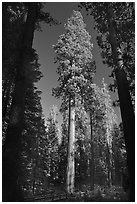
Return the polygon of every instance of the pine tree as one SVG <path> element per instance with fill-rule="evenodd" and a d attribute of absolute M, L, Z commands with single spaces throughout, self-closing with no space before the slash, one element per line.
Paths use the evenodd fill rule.
<path fill-rule="evenodd" d="M 73 11 L 73 14 L 71 18 L 69 18 L 67 23 L 65 26 L 66 33 L 60 36 L 58 42 L 54 47 L 54 49 L 57 55 L 56 59 L 59 63 L 58 69 L 59 79 L 60 86 L 53 90 L 53 94 L 57 97 L 66 97 L 69 104 L 69 121 L 68 152 L 68 156 L 67 179 L 67 189 L 68 193 L 74 193 L 74 176 L 75 172 L 74 157 L 74 152 L 75 146 L 74 148 L 75 138 L 75 107 L 80 95 L 81 95 L 81 91 L 84 86 L 87 82 L 85 75 L 88 75 L 90 72 L 92 76 L 93 74 L 92 63 L 93 65 L 92 55 L 91 51 L 92 51 L 91 37 L 86 30 L 81 13 L 77 11 Z"/>
<path fill-rule="evenodd" d="M 59 154 L 59 148 L 60 134 L 57 120 L 56 116 L 57 118 L 58 111 L 56 106 L 53 106 L 50 111 L 50 115 L 48 119 L 47 120 L 46 131 L 47 143 L 46 147 L 46 151 L 47 159 L 46 157 L 47 165 L 47 172 L 49 179 L 49 183 L 51 183 L 55 182 L 58 178 L 58 172 Z"/>

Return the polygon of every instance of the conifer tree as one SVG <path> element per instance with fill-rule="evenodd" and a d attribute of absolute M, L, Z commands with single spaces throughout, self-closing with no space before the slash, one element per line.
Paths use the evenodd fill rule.
<path fill-rule="evenodd" d="M 19 161 L 18 156 L 19 158 L 21 135 L 22 135 L 24 118 L 26 92 L 29 85 L 33 83 L 33 76 L 31 76 L 31 67 L 32 69 L 31 63 L 33 63 L 34 57 L 34 51 L 32 48 L 34 33 L 35 30 L 40 21 L 44 21 L 48 23 L 52 22 L 55 23 L 48 13 L 41 11 L 42 7 L 42 3 L 26 2 L 22 4 L 25 8 L 25 18 L 22 19 L 22 7 L 20 7 L 15 3 L 11 3 L 11 6 L 4 5 L 3 14 L 6 15 L 8 14 L 7 10 L 10 10 L 14 15 L 9 19 L 12 21 L 19 19 L 15 22 L 21 22 L 19 25 L 20 30 L 16 40 L 18 40 L 15 44 L 19 41 L 19 46 L 15 47 L 16 49 L 17 47 L 15 59 L 13 54 L 12 60 L 9 62 L 11 66 L 14 60 L 17 62 L 13 64 L 14 69 L 12 69 L 14 72 L 14 89 L 12 95 L 12 102 L 10 105 L 9 117 L 9 121 L 7 126 L 6 131 L 3 147 L 3 201 L 12 201 L 23 200 L 22 194 L 18 188 L 19 165 Z M 6 34 L 6 30 L 7 24 L 4 28 L 5 36 L 3 36 L 4 40 L 7 33 Z M 14 31 L 12 28 L 14 29 L 15 23 L 14 26 L 11 26 L 11 30 L 10 35 Z M 8 16 L 6 16 L 5 23 L 7 23 Z M 4 76 L 6 71 L 9 73 L 8 70 L 4 70 Z M 12 80 L 11 79 L 10 74 L 8 81 Z M 14 32 L 15 36 L 18 33 Z M 3 68 L 8 68 L 4 66 Z"/>
<path fill-rule="evenodd" d="M 91 37 L 87 31 L 86 31 L 84 22 L 81 13 L 77 11 L 73 11 L 73 14 L 71 18 L 69 18 L 67 23 L 65 26 L 65 34 L 61 35 L 60 36 L 57 44 L 53 46 L 57 56 L 56 58 L 59 63 L 57 72 L 59 75 L 59 87 L 53 90 L 53 94 L 57 97 L 61 97 L 66 98 L 66 100 L 69 104 L 69 118 L 68 141 L 68 155 L 67 178 L 67 189 L 68 193 L 74 193 L 74 177 L 75 171 L 74 152 L 75 146 L 74 148 L 75 138 L 75 109 L 77 102 L 80 98 L 82 87 L 83 89 L 87 82 L 87 80 L 85 76 L 89 75 L 93 76 L 93 71 L 92 67 L 93 63 L 92 56 L 92 49 L 93 45 L 91 43 Z"/>
<path fill-rule="evenodd" d="M 116 83 L 114 83 L 115 85 L 110 87 L 114 90 L 117 86 L 119 100 L 124 133 L 127 155 L 127 162 L 129 173 L 129 185 L 130 191 L 129 198 L 130 202 L 135 200 L 135 146 L 134 148 L 135 140 L 135 119 L 133 106 L 134 104 L 134 96 L 135 68 L 134 51 L 135 29 L 135 7 L 133 2 L 113 2 L 105 3 L 107 2 L 97 3 L 81 3 L 90 13 L 94 18 L 95 22 L 95 26 L 98 31 L 99 35 L 97 39 L 99 45 L 102 49 L 102 55 L 104 63 L 108 65 L 109 67 L 113 68 L 112 75 Z"/>
<path fill-rule="evenodd" d="M 106 154 L 107 161 L 108 177 L 108 186 L 111 187 L 112 185 L 112 167 L 113 169 L 112 162 L 113 162 L 112 159 L 113 159 L 112 154 L 112 145 L 113 135 L 112 133 L 113 125 L 117 123 L 116 117 L 117 118 L 112 107 L 112 102 L 110 97 L 109 92 L 107 89 L 107 83 L 106 85 L 103 78 L 102 82 L 103 88 L 101 90 L 103 94 L 104 104 L 104 115 L 103 120 L 104 118 L 104 124 L 106 131 L 106 136 L 107 156 Z"/>
<path fill-rule="evenodd" d="M 46 182 L 44 180 L 44 171 L 46 168 L 44 161 L 45 155 L 46 157 L 45 151 L 45 147 L 47 142 L 45 136 L 45 124 L 44 119 L 42 113 L 42 107 L 40 101 L 41 100 L 40 96 L 41 92 L 34 87 L 27 90 L 27 93 L 25 111 L 25 117 L 24 128 L 22 138 L 22 146 L 20 156 L 21 163 L 20 167 L 21 171 L 21 180 L 25 183 L 23 191 L 26 195 L 34 195 L 39 194 L 44 190 L 44 186 Z"/>
<path fill-rule="evenodd" d="M 47 173 L 49 178 L 49 182 L 51 183 L 58 179 L 58 172 L 59 154 L 59 149 L 60 137 L 60 133 L 58 125 L 57 118 L 58 111 L 56 106 L 53 106 L 50 111 L 50 114 L 48 120 L 47 118 L 46 131 L 47 142 L 46 149 L 46 153 L 47 169 Z"/>
<path fill-rule="evenodd" d="M 94 138 L 93 129 L 95 125 L 95 120 L 96 116 L 99 117 L 99 113 L 100 114 L 102 113 L 101 106 L 102 106 L 101 93 L 99 87 L 98 88 L 96 84 L 93 84 L 92 79 L 93 78 L 89 78 L 87 86 L 85 90 L 84 91 L 85 93 L 83 98 L 84 100 L 84 105 L 85 109 L 89 116 L 90 124 L 90 187 L 92 191 L 94 188 L 94 171 L 95 167 L 94 162 Z"/>
<path fill-rule="evenodd" d="M 113 179 L 114 185 L 121 185 L 123 186 L 122 180 L 123 175 L 123 171 L 128 168 L 127 167 L 126 160 L 127 160 L 125 144 L 124 138 L 123 131 L 121 128 L 121 123 L 120 125 L 114 124 L 113 127 L 112 131 L 113 137 L 112 136 L 113 141 L 112 142 L 113 156 L 114 166 Z"/>

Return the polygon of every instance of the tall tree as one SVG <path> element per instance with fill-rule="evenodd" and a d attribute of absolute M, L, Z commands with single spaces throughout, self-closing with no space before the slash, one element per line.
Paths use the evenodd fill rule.
<path fill-rule="evenodd" d="M 107 178 L 108 182 L 108 186 L 111 187 L 112 185 L 112 169 L 113 167 L 112 162 L 113 164 L 112 158 L 113 160 L 112 153 L 112 145 L 113 135 L 112 133 L 113 125 L 117 123 L 116 116 L 112 107 L 112 102 L 110 97 L 109 92 L 107 89 L 107 83 L 106 85 L 103 78 L 102 85 L 103 83 L 102 93 L 103 91 L 104 105 L 104 124 L 106 131 L 106 138 L 107 152 L 107 156 L 106 154 L 107 159 L 108 179 Z"/>
<path fill-rule="evenodd" d="M 14 89 L 15 81 L 15 77 L 17 62 L 17 58 L 20 46 L 20 42 L 22 38 L 22 34 L 24 26 L 25 21 L 23 20 L 22 16 L 24 16 L 27 10 L 23 7 L 23 3 L 19 3 L 19 2 L 15 3 L 5 2 L 2 7 L 3 14 L 2 23 L 2 28 L 3 26 L 2 33 L 2 42 L 3 40 L 2 47 L 2 51 L 3 49 L 2 56 L 2 111 L 3 131 L 3 141 L 5 140 L 5 136 L 6 132 L 5 130 L 7 126 L 10 109 L 12 100 L 12 96 Z"/>
<path fill-rule="evenodd" d="M 93 96 L 94 98 L 93 94 L 94 95 L 93 91 L 92 82 L 89 82 L 92 84 L 89 84 L 86 90 L 85 99 L 85 105 L 84 103 L 86 111 L 89 112 L 90 124 L 90 150 L 91 154 L 90 159 L 90 187 L 92 191 L 94 188 L 94 144 L 93 139 L 94 141 L 93 134 L 93 124 L 94 110 L 94 106 L 93 102 L 94 104 Z"/>
<path fill-rule="evenodd" d="M 83 5 L 86 9 L 90 11 L 90 14 L 94 17 L 96 24 L 95 26 L 99 32 L 98 42 L 103 51 L 102 55 L 104 59 L 104 62 L 114 69 L 112 75 L 115 78 L 117 86 L 120 105 L 121 114 L 123 125 L 124 135 L 126 147 L 127 155 L 127 161 L 129 173 L 129 186 L 130 190 L 129 197 L 130 202 L 135 200 L 135 146 L 134 148 L 135 140 L 135 122 L 134 111 L 132 102 L 131 97 L 131 86 L 133 91 L 132 92 L 134 96 L 134 50 L 135 28 L 135 11 L 133 2 L 128 3 L 124 2 L 121 3 L 117 2 L 112 3 L 83 3 Z M 125 51 L 128 50 L 127 55 L 126 55 Z M 129 64 L 131 65 L 130 68 L 132 69 L 129 69 Z"/>
<path fill-rule="evenodd" d="M 87 82 L 85 75 L 91 74 L 93 73 L 92 64 L 93 64 L 91 51 L 92 51 L 91 37 L 86 30 L 81 13 L 77 11 L 73 11 L 73 14 L 71 18 L 69 18 L 67 23 L 65 26 L 66 33 L 60 36 L 57 44 L 53 46 L 57 56 L 57 60 L 59 64 L 58 70 L 60 86 L 53 90 L 53 94 L 57 97 L 63 97 L 69 105 L 69 118 L 68 139 L 69 143 L 68 144 L 68 156 L 67 177 L 67 189 L 68 193 L 74 193 L 74 176 L 75 172 L 74 159 L 74 154 L 75 132 L 75 108 L 80 95 L 81 95 L 81 91 L 84 86 Z"/>
<path fill-rule="evenodd" d="M 90 179 L 91 177 L 90 186 L 91 190 L 95 189 L 94 188 L 94 171 L 95 167 L 94 162 L 94 140 L 93 127 L 95 126 L 94 122 L 95 122 L 96 115 L 98 115 L 97 110 L 99 110 L 101 105 L 102 105 L 101 100 L 99 100 L 101 95 L 100 94 L 100 89 L 95 85 L 97 84 L 93 84 L 92 80 L 93 79 L 89 77 L 88 83 L 86 89 L 85 87 L 84 99 L 84 104 L 85 110 L 89 113 L 90 125 L 90 150 L 91 154 L 90 159 Z"/>
<path fill-rule="evenodd" d="M 46 122 L 47 123 L 46 128 L 46 132 L 47 142 L 46 149 L 47 159 L 46 157 L 47 163 L 47 170 L 49 181 L 49 183 L 53 183 L 54 181 L 58 179 L 58 168 L 59 158 L 59 154 L 58 149 L 59 151 L 60 134 L 59 128 L 57 122 L 58 124 L 57 117 L 58 111 L 56 106 L 53 106 L 50 111 L 50 114 Z"/>
<path fill-rule="evenodd" d="M 40 92 L 34 87 L 29 87 L 31 88 L 27 89 L 26 97 L 24 123 L 24 128 L 21 139 L 20 161 L 20 176 L 19 174 L 20 185 L 25 196 L 30 196 L 42 193 L 42 192 L 47 184 L 44 173 L 45 169 L 46 171 L 46 166 L 44 162 L 44 158 L 46 157 L 45 148 L 45 147 L 47 143 L 45 136 L 45 123 L 42 114 L 42 109 L 40 101 L 41 100 L 40 96 L 39 96 L 41 92 Z"/>
<path fill-rule="evenodd" d="M 31 64 L 33 61 L 34 52 L 32 48 L 34 33 L 37 23 L 42 20 L 48 23 L 53 20 L 50 16 L 45 13 L 39 11 L 43 8 L 41 3 L 23 3 L 27 10 L 26 17 L 22 31 L 21 35 L 20 44 L 17 55 L 16 60 L 17 60 L 16 65 L 14 92 L 13 93 L 12 102 L 9 115 L 9 121 L 6 133 L 6 135 L 3 147 L 3 201 L 14 201 L 23 199 L 19 189 L 18 188 L 19 163 L 18 158 L 19 154 L 20 146 L 21 135 L 23 130 L 23 125 L 25 105 L 25 101 L 26 91 L 29 84 L 33 83 L 33 79 L 30 79 L 31 73 Z M 14 3 L 9 7 L 6 8 L 13 10 L 11 8 Z M 18 14 L 16 17 L 18 18 Z"/>
<path fill-rule="evenodd" d="M 112 131 L 113 137 L 112 145 L 113 151 L 114 170 L 113 175 L 113 181 L 114 185 L 123 185 L 122 181 L 123 173 L 124 170 L 127 169 L 126 158 L 126 151 L 124 137 L 123 130 L 121 129 L 121 125 L 114 124 Z"/>
<path fill-rule="evenodd" d="M 22 129 L 24 108 L 25 106 L 25 94 L 26 88 L 27 82 L 26 84 L 25 70 L 31 60 L 27 58 L 31 56 L 27 54 L 31 50 L 35 26 L 37 9 L 35 4 L 30 4 L 29 6 L 28 15 L 26 23 L 26 28 L 24 32 L 24 36 L 23 41 L 22 43 L 23 47 L 20 53 L 19 63 L 20 63 L 19 67 L 17 71 L 16 78 L 14 94 L 12 102 L 12 104 L 10 116 L 10 123 L 7 129 L 6 138 L 4 146 L 3 157 L 3 200 L 12 201 L 16 201 L 18 195 L 20 199 L 19 193 L 16 186 L 17 186 L 18 173 L 17 172 L 18 167 L 17 164 L 17 158 L 19 145 L 20 137 Z M 11 174 L 8 177 L 7 174 Z M 11 154 L 13 158 L 10 157 Z M 8 194 L 7 196 L 7 191 L 9 192 Z"/>

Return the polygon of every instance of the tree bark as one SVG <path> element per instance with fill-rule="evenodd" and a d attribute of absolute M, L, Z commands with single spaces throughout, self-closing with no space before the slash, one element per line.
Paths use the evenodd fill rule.
<path fill-rule="evenodd" d="M 90 114 L 90 122 L 91 134 L 90 143 L 90 147 L 91 151 L 89 152 L 91 152 L 90 163 L 90 177 L 91 181 L 90 182 L 90 186 L 91 190 L 94 190 L 94 149 L 93 134 L 93 117 L 91 111 Z"/>
<path fill-rule="evenodd" d="M 125 77 L 125 73 L 117 69 L 115 73 L 116 73 L 116 77 L 118 86 L 118 92 L 120 103 L 121 114 L 123 125 L 124 135 L 126 147 L 127 157 L 127 162 L 129 174 L 129 186 L 130 190 L 129 195 L 129 201 L 135 202 L 135 120 L 133 106 L 131 100 L 131 98 L 129 92 L 128 84 Z"/>
<path fill-rule="evenodd" d="M 108 187 L 111 187 L 112 185 L 112 150 L 109 144 L 107 142 L 107 156 L 108 158 L 107 163 L 108 177 Z"/>
<path fill-rule="evenodd" d="M 2 177 L 3 183 L 3 192 L 2 190 L 3 196 L 3 201 L 13 202 L 16 201 L 22 201 L 23 199 L 22 194 L 18 186 L 19 168 L 19 161 L 20 141 L 23 128 L 23 120 L 25 105 L 25 96 L 27 88 L 28 83 L 27 80 L 26 70 L 28 69 L 30 60 L 30 52 L 32 48 L 33 38 L 34 36 L 35 24 L 37 17 L 37 4 L 35 3 L 28 3 L 28 14 L 26 23 L 23 35 L 22 46 L 22 48 L 20 52 L 17 70 L 17 73 L 15 81 L 15 86 L 12 103 L 11 108 L 10 117 L 10 121 L 7 129 L 6 138 L 4 145 L 3 152 L 3 169 L 2 173 L 3 173 Z"/>
<path fill-rule="evenodd" d="M 74 103 L 71 98 L 70 96 L 69 103 L 69 129 L 68 134 L 69 132 L 68 137 L 68 156 L 67 173 L 67 192 L 69 193 L 73 193 L 74 191 L 74 186 L 75 170 L 75 154 L 74 156 L 75 152 L 75 107 Z"/>
<path fill-rule="evenodd" d="M 80 154 L 80 158 L 79 169 L 79 173 L 78 171 L 79 175 L 79 181 L 78 179 L 79 185 L 79 189 L 81 189 L 82 185 L 82 179 L 83 181 L 82 172 L 81 160 L 82 158 L 82 142 L 80 138 L 79 143 L 79 147 L 80 151 L 79 149 Z"/>
<path fill-rule="evenodd" d="M 120 52 L 120 46 L 118 42 L 117 41 L 116 33 L 113 24 L 113 11 L 111 7 L 111 3 L 109 3 L 108 11 L 109 29 L 109 34 L 110 42 L 112 49 L 112 55 L 114 63 L 116 67 L 115 69 L 115 73 L 118 91 L 118 95 L 119 97 L 121 114 L 123 125 L 124 135 L 126 147 L 127 155 L 127 162 L 129 174 L 129 201 L 135 202 L 135 119 L 133 107 L 129 90 L 129 87 L 127 79 L 126 73 L 123 68 L 123 64 L 122 55 Z"/>

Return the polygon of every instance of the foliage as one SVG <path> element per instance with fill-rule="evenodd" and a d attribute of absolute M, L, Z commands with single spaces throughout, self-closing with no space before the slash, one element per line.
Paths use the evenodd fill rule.
<path fill-rule="evenodd" d="M 105 2 L 103 3 L 84 3 L 85 8 L 90 11 L 93 16 L 95 20 L 95 26 L 99 34 L 98 39 L 98 43 L 102 50 L 102 56 L 104 60 L 104 63 L 113 68 L 111 77 L 114 77 L 116 83 L 114 85 L 111 85 L 111 89 L 117 87 L 121 113 L 123 124 L 124 135 L 127 153 L 127 163 L 129 174 L 129 200 L 134 202 L 135 198 L 135 161 L 134 156 L 135 158 L 135 153 L 134 146 L 130 145 L 135 143 L 135 126 L 134 107 L 133 109 L 134 103 L 134 89 L 135 91 L 134 82 L 135 73 L 134 75 L 135 68 L 134 57 L 135 50 L 134 52 L 135 28 L 135 7 L 133 2 L 120 2 L 122 3 L 114 2 Z M 130 67 L 127 66 L 130 64 Z"/>
<path fill-rule="evenodd" d="M 115 184 L 121 185 L 122 184 L 123 186 L 123 183 L 121 183 L 121 179 L 126 169 L 127 171 L 127 158 L 125 144 L 123 132 L 121 125 L 114 124 L 112 132 L 113 136 L 112 146 L 113 150 L 113 154 L 114 168 L 114 178 Z"/>
<path fill-rule="evenodd" d="M 44 182 L 44 177 L 45 165 L 44 160 L 45 156 L 44 152 L 45 146 L 45 141 L 44 136 L 45 132 L 44 121 L 42 114 L 42 108 L 40 102 L 40 92 L 36 90 L 34 83 L 38 82 L 42 76 L 41 72 L 39 70 L 38 56 L 32 47 L 34 32 L 41 21 L 51 24 L 58 24 L 49 14 L 42 11 L 42 3 L 32 3 L 26 2 L 20 3 L 18 2 L 12 3 L 3 2 L 3 70 L 2 77 L 3 81 L 2 85 L 3 95 L 3 144 L 4 148 L 3 153 L 3 199 L 7 201 L 11 201 L 19 199 L 22 201 L 23 197 L 21 191 L 27 189 L 27 193 L 36 193 L 43 188 Z M 5 155 L 5 149 L 9 153 Z M 9 157 L 11 153 L 12 157 Z M 20 186 L 22 189 L 19 190 Z"/>
<path fill-rule="evenodd" d="M 90 147 L 90 122 L 89 111 L 93 112 L 92 113 L 92 118 L 93 122 L 92 122 L 94 151 L 95 173 L 94 172 L 95 179 L 95 183 L 98 183 L 100 185 L 107 183 L 108 165 L 108 144 L 109 144 L 112 152 L 112 144 L 115 136 L 114 133 L 115 130 L 114 127 L 117 126 L 117 117 L 112 106 L 112 101 L 110 97 L 109 92 L 106 85 L 103 80 L 103 87 L 99 88 L 96 84 L 91 84 L 91 86 L 85 91 L 86 93 L 84 98 L 85 106 L 79 101 L 76 107 L 76 130 L 75 137 L 76 135 L 75 150 L 75 156 L 76 170 L 75 177 L 76 187 L 81 188 L 82 183 L 88 181 L 90 176 L 89 169 L 89 160 L 91 156 Z M 68 110 L 64 109 L 62 105 L 61 110 L 64 116 L 63 130 L 62 134 L 66 142 L 62 144 L 64 144 L 67 146 L 67 132 L 68 132 L 67 128 L 68 122 L 67 124 L 68 118 Z M 120 162 L 124 162 L 124 155 L 121 153 L 119 158 Z M 62 153 L 62 157 L 61 157 L 65 165 L 65 161 L 67 162 L 66 158 Z M 67 147 L 63 147 L 64 149 L 63 153 L 67 151 Z M 116 166 L 112 166 L 112 173 Z M 65 103 L 65 107 L 67 108 L 67 103 Z M 121 147 L 117 146 L 115 147 L 119 149 Z M 107 133 L 107 126 L 109 127 Z M 118 131 L 119 137 L 121 135 Z M 112 162 L 113 164 L 114 159 L 113 157 Z M 122 172 L 120 172 L 121 177 Z M 113 151 L 113 155 L 115 154 Z M 65 175 L 64 178 L 65 181 Z"/>
<path fill-rule="evenodd" d="M 50 182 L 54 182 L 54 180 L 58 179 L 58 170 L 59 154 L 58 155 L 59 150 L 60 134 L 59 128 L 57 124 L 57 107 L 55 106 L 53 106 L 50 112 L 50 115 L 48 119 L 47 118 L 46 131 L 46 138 L 47 142 L 46 147 L 46 156 L 47 172 L 48 177 Z"/>
<path fill-rule="evenodd" d="M 112 56 L 112 50 L 110 42 L 109 33 L 109 18 L 108 9 L 111 4 L 111 6 L 114 14 L 113 17 L 113 26 L 116 32 L 116 36 L 118 43 L 118 45 L 122 52 L 122 56 L 124 67 L 125 72 L 126 70 L 128 82 L 130 87 L 130 91 L 132 96 L 132 101 L 134 105 L 134 101 L 135 79 L 135 45 L 134 47 L 135 41 L 135 14 L 134 3 L 132 2 L 115 2 L 111 3 L 105 2 L 98 2 L 92 3 L 88 2 L 86 3 L 81 3 L 80 6 L 85 8 L 89 14 L 93 16 L 95 21 L 95 29 L 97 29 L 98 33 L 97 40 L 98 44 L 102 50 L 101 54 L 103 59 L 103 62 L 112 68 L 112 72 L 111 77 L 115 78 L 114 79 L 114 83 L 110 85 L 110 90 L 115 91 L 117 84 L 116 82 L 114 73 L 115 63 Z"/>
<path fill-rule="evenodd" d="M 27 18 L 28 12 L 30 5 L 29 3 L 9 2 L 3 2 L 2 6 L 3 16 L 2 27 L 3 25 L 3 42 L 2 46 L 3 52 L 2 59 L 3 57 L 2 79 L 2 83 L 3 111 L 3 122 L 4 138 L 5 136 L 5 128 L 7 127 L 8 119 L 10 113 L 10 109 L 16 82 L 15 79 L 19 74 L 17 70 L 20 65 L 21 61 L 20 60 L 20 56 L 24 45 L 22 45 L 24 30 L 26 26 L 25 25 Z M 27 83 L 32 83 L 36 82 L 40 79 L 42 75 L 38 69 L 39 65 L 38 60 L 38 55 L 37 55 L 35 50 L 31 48 L 27 54 L 28 57 L 29 55 L 29 64 L 26 68 L 24 72 L 25 78 L 26 76 Z M 48 12 L 46 14 L 43 10 L 42 12 L 43 4 L 41 3 L 36 3 L 38 15 L 37 18 L 37 22 L 34 22 L 38 25 L 41 21 L 43 21 L 49 24 L 57 24 L 57 21 L 52 18 Z"/>
<path fill-rule="evenodd" d="M 38 194 L 42 192 L 47 184 L 47 182 L 45 178 L 45 173 L 46 167 L 45 158 L 46 156 L 45 151 L 45 147 L 47 142 L 45 136 L 45 124 L 44 119 L 42 113 L 42 109 L 40 101 L 41 100 L 40 96 L 41 92 L 37 90 L 37 88 L 33 86 L 29 88 L 28 89 L 26 95 L 26 105 L 25 112 L 24 127 L 22 137 L 21 139 L 22 147 L 20 151 L 20 159 L 21 163 L 20 168 L 21 173 L 20 176 L 20 184 L 21 186 L 25 196 L 34 194 Z"/>
<path fill-rule="evenodd" d="M 57 44 L 53 46 L 54 49 L 56 53 L 56 61 L 60 63 L 59 64 L 57 71 L 59 75 L 59 85 L 60 86 L 55 89 L 53 89 L 53 94 L 57 97 L 63 97 L 63 99 L 69 95 L 73 96 L 77 94 L 80 94 L 81 90 L 83 87 L 87 82 L 87 80 L 85 76 L 93 77 L 94 70 L 92 68 L 93 61 L 92 59 L 92 55 L 91 51 L 93 46 L 91 42 L 91 37 L 86 30 L 85 27 L 81 13 L 77 11 L 73 11 L 73 15 L 70 19 L 69 17 L 67 24 L 65 24 L 65 34 L 60 35 Z"/>
<path fill-rule="evenodd" d="M 73 196 L 69 196 L 71 197 L 67 199 L 66 202 L 121 202 L 128 201 L 127 196 L 127 195 L 123 190 L 121 187 L 115 186 L 114 186 L 110 188 L 103 186 L 95 185 L 94 187 L 94 191 L 90 191 L 86 185 L 85 187 L 85 191 L 76 191 Z"/>

